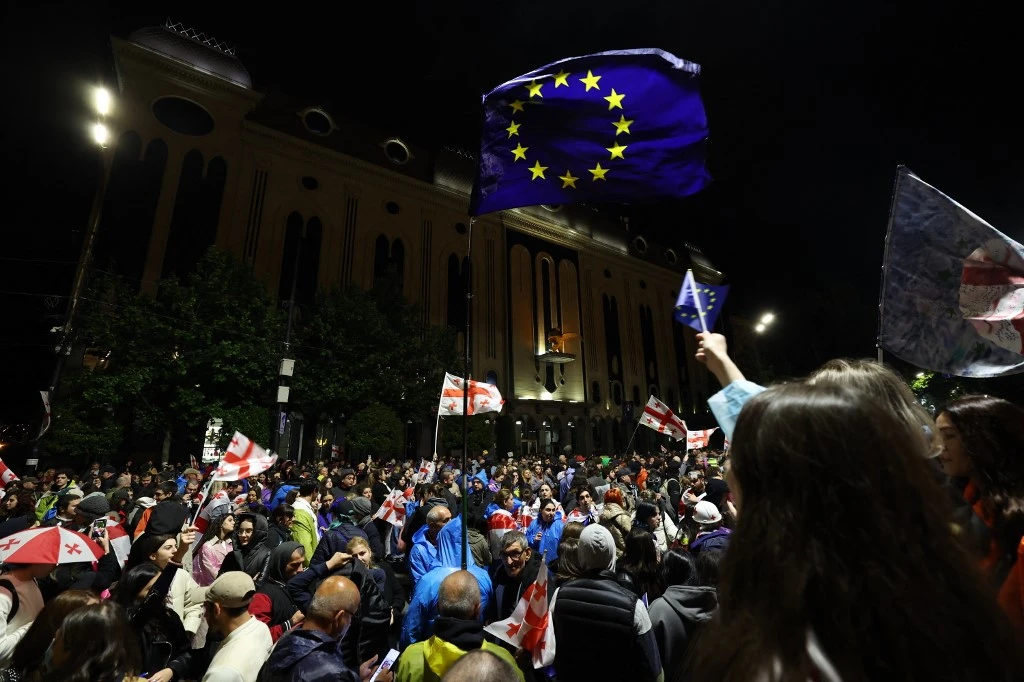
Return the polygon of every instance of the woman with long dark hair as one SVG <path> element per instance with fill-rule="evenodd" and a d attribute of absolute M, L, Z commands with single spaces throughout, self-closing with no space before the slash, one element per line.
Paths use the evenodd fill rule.
<path fill-rule="evenodd" d="M 81 607 L 99 602 L 99 598 L 94 593 L 83 590 L 69 590 L 59 594 L 47 603 L 32 623 L 27 632 L 15 648 L 8 668 L 0 672 L 0 682 L 17 682 L 28 679 L 29 675 L 39 670 L 49 647 L 52 643 L 56 632 L 68 614 Z"/>
<path fill-rule="evenodd" d="M 189 636 L 195 635 L 203 621 L 205 592 L 195 581 L 189 572 L 183 569 L 181 562 L 190 542 L 194 541 L 195 531 L 185 531 L 181 535 L 183 545 L 179 546 L 174 536 L 168 535 L 155 535 L 146 533 L 139 537 L 132 546 L 123 570 L 125 574 L 138 565 L 149 563 L 153 564 L 161 571 L 170 566 L 170 571 L 173 575 L 169 592 L 169 606 L 179 618 Z"/>
<path fill-rule="evenodd" d="M 616 565 L 617 579 L 620 584 L 633 592 L 638 598 L 647 595 L 648 603 L 661 596 L 663 588 L 660 580 L 658 554 L 653 535 L 644 526 L 635 526 L 628 534 L 625 541 L 625 552 Z"/>
<path fill-rule="evenodd" d="M 138 635 L 143 671 L 149 673 L 149 679 L 158 682 L 166 682 L 174 675 L 172 668 L 177 664 L 181 670 L 186 665 L 178 661 L 190 649 L 190 640 L 179 617 L 166 604 L 166 599 L 174 579 L 175 567 L 169 564 L 161 570 L 155 563 L 144 562 L 126 572 L 118 582 L 112 594 L 112 599 L 127 610 L 132 630 Z"/>
<path fill-rule="evenodd" d="M 0 524 L 0 539 L 14 533 L 29 529 L 38 525 L 35 509 L 36 502 L 31 493 L 25 490 L 20 490 L 14 494 L 10 494 L 3 499 L 5 518 Z"/>
<path fill-rule="evenodd" d="M 987 529 L 987 541 L 982 553 L 981 566 L 999 593 L 999 603 L 1017 627 L 1024 627 L 1024 494 L 1024 409 L 1005 400 L 988 396 L 968 396 L 952 402 L 940 411 L 936 421 L 943 444 L 940 459 L 945 472 L 961 490 L 966 504 L 970 506 L 972 518 L 964 525 L 969 528 L 981 524 Z"/>
<path fill-rule="evenodd" d="M 76 609 L 67 616 L 55 634 L 50 659 L 43 664 L 42 682 L 122 682 L 126 679 L 131 680 L 141 672 L 141 658 L 136 637 L 129 626 L 129 621 L 125 611 L 120 605 L 108 600 Z"/>
<path fill-rule="evenodd" d="M 694 679 L 719 681 L 763 679 L 782 680 L 923 680 L 952 679 L 1006 682 L 1020 677 L 1020 649 L 1007 620 L 980 581 L 948 523 L 948 509 L 925 461 L 929 445 L 920 433 L 866 394 L 828 383 L 779 386 L 749 398 L 740 412 L 732 439 L 729 482 L 740 516 L 720 566 L 719 611 L 699 641 Z"/>
<path fill-rule="evenodd" d="M 235 518 L 230 512 L 222 511 L 213 515 L 202 537 L 193 549 L 192 573 L 198 584 L 204 587 L 209 586 L 215 580 L 219 573 L 226 556 L 233 551 L 232 534 L 235 529 Z"/>

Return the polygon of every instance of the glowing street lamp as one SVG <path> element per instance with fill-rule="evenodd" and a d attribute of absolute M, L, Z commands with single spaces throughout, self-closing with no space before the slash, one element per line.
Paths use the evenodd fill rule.
<path fill-rule="evenodd" d="M 109 140 L 109 130 L 103 123 L 97 122 L 92 126 L 91 131 L 93 139 L 100 147 L 106 147 Z"/>
<path fill-rule="evenodd" d="M 766 326 L 771 324 L 775 320 L 775 315 L 769 312 L 764 314 L 761 318 L 760 323 Z"/>
<path fill-rule="evenodd" d="M 109 91 L 103 87 L 97 87 L 94 91 L 93 101 L 96 112 L 101 116 L 105 116 L 110 113 L 112 106 L 112 98 Z"/>
<path fill-rule="evenodd" d="M 759 333 L 759 334 L 764 332 L 767 328 L 767 325 L 763 323 L 758 323 L 755 327 L 755 332 Z"/>

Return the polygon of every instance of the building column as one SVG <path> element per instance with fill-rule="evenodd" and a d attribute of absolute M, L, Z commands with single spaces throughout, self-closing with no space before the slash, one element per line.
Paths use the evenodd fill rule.
<path fill-rule="evenodd" d="M 145 266 L 143 272 L 141 291 L 149 295 L 154 295 L 162 272 L 162 267 L 172 219 L 185 151 L 168 143 L 168 157 L 154 219 Z"/>

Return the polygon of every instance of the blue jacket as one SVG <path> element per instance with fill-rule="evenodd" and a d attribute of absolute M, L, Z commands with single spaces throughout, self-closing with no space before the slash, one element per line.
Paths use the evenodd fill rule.
<path fill-rule="evenodd" d="M 766 389 L 745 379 L 732 382 L 708 399 L 708 405 L 726 438 L 731 440 L 737 419 L 743 406 L 750 398 Z"/>
<path fill-rule="evenodd" d="M 343 661 L 338 641 L 321 631 L 313 630 L 294 629 L 279 640 L 261 670 L 258 678 L 258 682 L 359 682 L 359 675 L 347 667 Z"/>
<path fill-rule="evenodd" d="M 278 489 L 272 498 L 268 506 L 271 511 L 284 502 L 288 492 L 298 487 L 297 486 L 288 484 L 282 484 Z"/>
<path fill-rule="evenodd" d="M 462 558 L 462 520 L 461 516 L 451 520 L 438 535 L 438 559 L 434 567 L 421 578 L 416 587 L 404 618 L 400 645 L 403 649 L 413 643 L 427 639 L 433 634 L 433 623 L 437 616 L 437 601 L 440 585 L 444 578 L 460 569 Z M 485 569 L 475 565 L 470 558 L 466 569 L 476 577 L 480 588 L 481 598 L 480 616 L 482 621 L 488 610 L 492 589 L 490 577 Z"/>
<path fill-rule="evenodd" d="M 432 568 L 437 565 L 438 557 L 438 548 L 427 539 L 428 525 L 423 525 L 413 536 L 413 546 L 409 553 L 408 563 L 411 588 L 415 588 L 418 581 Z"/>
<path fill-rule="evenodd" d="M 695 554 L 707 549 L 719 549 L 723 551 L 727 549 L 730 537 L 730 530 L 726 528 L 722 528 L 697 537 L 690 545 L 690 553 Z"/>
<path fill-rule="evenodd" d="M 551 524 L 545 527 L 538 516 L 530 525 L 525 534 L 531 549 L 543 555 L 546 551 L 546 562 L 549 563 L 557 559 L 558 553 L 558 548 L 564 525 L 562 519 L 556 517 Z M 543 533 L 540 542 L 536 542 L 534 538 L 538 532 Z"/>

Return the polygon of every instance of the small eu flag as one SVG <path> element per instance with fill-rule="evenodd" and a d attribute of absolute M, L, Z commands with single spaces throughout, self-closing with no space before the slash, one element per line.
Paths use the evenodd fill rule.
<path fill-rule="evenodd" d="M 682 323 L 698 331 L 705 332 L 713 329 L 718 316 L 722 310 L 729 287 L 727 285 L 717 286 L 696 282 L 691 271 L 688 271 L 684 279 L 674 311 L 675 318 Z"/>
<path fill-rule="evenodd" d="M 711 181 L 705 166 L 705 150 L 708 134 L 707 121 L 698 86 L 700 67 L 656 48 L 607 52 L 566 59 L 547 65 L 499 86 L 484 97 L 482 135 L 478 166 L 469 213 L 475 215 L 523 206 L 591 201 L 629 202 L 685 196 L 698 192 Z"/>

